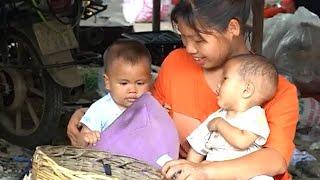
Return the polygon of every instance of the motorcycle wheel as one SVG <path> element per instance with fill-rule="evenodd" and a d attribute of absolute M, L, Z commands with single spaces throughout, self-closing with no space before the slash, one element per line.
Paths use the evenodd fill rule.
<path fill-rule="evenodd" d="M 59 123 L 62 106 L 62 90 L 60 86 L 56 84 L 45 69 L 39 68 L 41 65 L 41 56 L 36 48 L 38 48 L 24 33 L 10 29 L 7 36 L 8 58 L 7 62 L 3 62 L 4 67 L 0 72 L 0 82 L 2 86 L 0 86 L 0 126 L 2 137 L 12 143 L 26 147 L 33 148 L 38 145 L 47 144 L 56 133 Z M 28 68 L 7 68 L 11 65 L 26 67 Z"/>

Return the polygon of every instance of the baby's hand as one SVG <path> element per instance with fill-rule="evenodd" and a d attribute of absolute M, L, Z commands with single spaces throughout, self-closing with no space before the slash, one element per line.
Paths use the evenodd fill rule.
<path fill-rule="evenodd" d="M 207 125 L 208 129 L 210 132 L 214 132 L 218 131 L 218 127 L 220 122 L 222 121 L 220 120 L 224 120 L 220 117 L 219 117 L 212 119 Z"/>
<path fill-rule="evenodd" d="M 100 132 L 96 131 L 91 131 L 93 132 L 86 132 L 83 134 L 84 140 L 86 143 L 93 145 L 99 140 L 100 140 Z"/>

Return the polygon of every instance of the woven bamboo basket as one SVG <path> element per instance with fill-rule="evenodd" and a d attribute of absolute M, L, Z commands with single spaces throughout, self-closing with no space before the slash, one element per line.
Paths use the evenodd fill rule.
<path fill-rule="evenodd" d="M 102 180 L 125 179 L 137 179 L 141 180 L 154 179 L 163 179 L 163 178 L 159 170 L 142 162 L 132 158 L 118 155 L 114 155 L 110 153 L 89 149 L 78 148 L 70 146 L 38 146 L 33 156 L 32 171 L 32 179 L 47 180 L 62 180 L 66 179 L 85 180 Z M 104 165 L 108 164 L 111 170 L 111 175 L 106 175 L 105 167 Z"/>

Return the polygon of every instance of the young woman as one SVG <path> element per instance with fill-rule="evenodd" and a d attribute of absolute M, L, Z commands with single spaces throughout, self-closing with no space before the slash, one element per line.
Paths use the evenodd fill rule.
<path fill-rule="evenodd" d="M 215 91 L 217 86 L 222 79 L 222 67 L 229 58 L 236 55 L 251 53 L 246 46 L 244 34 L 244 24 L 247 20 L 250 10 L 250 0 L 185 0 L 175 7 L 171 16 L 174 25 L 181 35 L 185 48 L 175 50 L 169 54 L 163 63 L 153 87 L 152 93 L 169 111 L 175 123 L 180 136 L 181 146 L 180 155 L 183 159 L 190 148 L 186 141 L 186 137 L 212 113 L 218 109 Z M 279 77 L 279 83 L 275 97 L 264 105 L 270 130 L 268 141 L 262 149 L 238 159 L 220 162 L 212 162 L 192 163 L 182 159 L 168 162 L 162 169 L 163 174 L 168 178 L 187 179 L 247 179 L 261 174 L 273 176 L 277 179 L 290 179 L 290 175 L 286 172 L 294 147 L 294 138 L 296 125 L 298 118 L 298 102 L 296 88 L 283 77 Z M 82 114 L 81 110 L 77 110 L 71 119 L 68 126 L 68 134 L 74 145 L 78 145 L 75 138 L 79 132 L 76 127 Z"/>

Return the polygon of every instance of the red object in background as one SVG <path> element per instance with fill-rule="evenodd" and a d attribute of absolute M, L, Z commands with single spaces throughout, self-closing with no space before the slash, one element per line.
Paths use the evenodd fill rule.
<path fill-rule="evenodd" d="M 285 9 L 284 9 L 281 7 L 268 7 L 270 8 L 265 8 L 264 11 L 264 16 L 265 18 L 269 18 L 274 16 L 279 13 L 284 13 L 286 12 Z"/>
<path fill-rule="evenodd" d="M 295 8 L 295 4 L 293 0 L 282 0 L 281 3 L 280 2 L 282 8 L 288 13 L 294 13 L 296 9 Z"/>
<path fill-rule="evenodd" d="M 49 0 L 49 2 L 48 0 L 49 4 L 54 12 L 55 13 L 60 13 L 68 11 L 71 6 L 72 6 L 73 2 L 72 0 Z"/>
<path fill-rule="evenodd" d="M 281 6 L 279 7 L 274 6 L 272 7 L 268 7 L 264 9 L 264 16 L 265 18 L 269 18 L 274 16 L 279 13 L 294 13 L 296 9 L 295 10 L 295 5 L 293 0 L 282 0 L 280 3 Z"/>
<path fill-rule="evenodd" d="M 172 0 L 172 4 L 175 5 L 177 5 L 178 4 L 180 0 Z"/>

